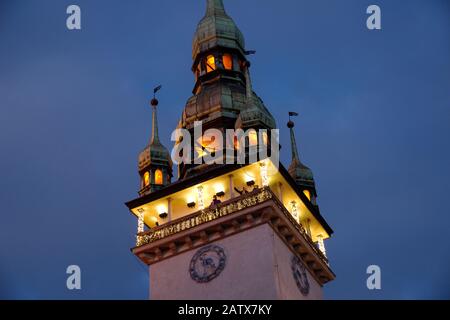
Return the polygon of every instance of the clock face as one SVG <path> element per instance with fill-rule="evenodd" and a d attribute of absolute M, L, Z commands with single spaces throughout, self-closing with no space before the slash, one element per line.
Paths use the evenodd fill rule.
<path fill-rule="evenodd" d="M 310 286 L 309 283 L 307 276 L 306 269 L 304 265 L 297 256 L 293 256 L 291 260 L 291 269 L 292 267 L 293 276 L 300 291 L 304 296 L 308 295 Z"/>
<path fill-rule="evenodd" d="M 226 261 L 226 256 L 224 251 L 221 247 L 214 245 L 209 245 L 198 250 L 194 255 L 191 260 L 189 270 L 191 278 L 195 281 L 201 283 L 205 283 L 210 281 L 217 277 L 222 271 L 225 267 Z"/>

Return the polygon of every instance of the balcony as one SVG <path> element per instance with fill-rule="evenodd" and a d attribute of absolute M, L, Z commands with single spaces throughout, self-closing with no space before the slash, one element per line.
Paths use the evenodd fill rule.
<path fill-rule="evenodd" d="M 328 261 L 325 255 L 317 247 L 304 227 L 294 219 L 292 215 L 269 187 L 255 188 L 253 191 L 228 200 L 217 205 L 206 208 L 138 234 L 136 246 L 133 250 L 138 256 L 142 253 L 141 259 L 149 264 L 167 256 L 187 249 L 196 246 L 207 238 L 210 240 L 215 237 L 219 238 L 228 235 L 265 223 L 269 223 L 275 231 L 291 245 L 302 257 L 315 256 L 320 260 L 320 268 L 316 265 L 318 269 L 328 268 Z M 176 239 L 169 245 L 163 244 L 170 239 Z M 313 263 L 316 259 L 312 257 L 309 261 Z M 151 248 L 156 250 L 146 250 Z"/>

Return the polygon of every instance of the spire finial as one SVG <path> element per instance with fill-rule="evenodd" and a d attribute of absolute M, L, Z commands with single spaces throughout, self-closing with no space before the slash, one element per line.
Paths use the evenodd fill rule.
<path fill-rule="evenodd" d="M 156 98 L 156 93 L 163 87 L 160 85 L 156 87 L 155 87 L 153 91 L 153 99 L 151 100 L 152 112 L 152 131 L 151 144 L 157 143 L 161 142 L 159 140 L 158 126 L 157 117 L 157 112 L 156 108 L 159 102 Z"/>
<path fill-rule="evenodd" d="M 292 155 L 292 160 L 295 161 L 300 161 L 298 151 L 296 142 L 295 137 L 294 131 L 293 129 L 295 125 L 293 121 L 292 122 L 291 117 L 298 116 L 298 113 L 294 112 L 289 112 L 289 121 L 287 124 L 287 126 L 290 130 L 291 145 Z"/>
<path fill-rule="evenodd" d="M 207 9 L 206 16 L 211 16 L 222 15 L 226 14 L 225 11 L 224 7 L 223 2 L 222 0 L 207 0 Z"/>

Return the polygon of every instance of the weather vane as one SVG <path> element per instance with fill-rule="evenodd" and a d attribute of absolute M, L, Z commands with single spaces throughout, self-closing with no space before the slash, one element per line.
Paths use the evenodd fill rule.
<path fill-rule="evenodd" d="M 153 99 L 151 100 L 151 104 L 154 108 L 155 107 L 158 105 L 158 100 L 156 98 L 156 94 L 162 87 L 162 85 L 160 85 L 156 87 L 153 90 Z"/>
<path fill-rule="evenodd" d="M 291 117 L 295 117 L 300 115 L 296 112 L 289 112 L 289 120 L 291 120 Z"/>
<path fill-rule="evenodd" d="M 291 117 L 296 117 L 300 115 L 296 112 L 289 112 L 289 118 L 288 125 L 287 123 L 288 128 L 292 128 L 294 127 L 294 123 L 291 119 Z"/>
<path fill-rule="evenodd" d="M 156 98 L 156 94 L 162 87 L 162 85 L 159 85 L 153 89 L 153 98 Z"/>

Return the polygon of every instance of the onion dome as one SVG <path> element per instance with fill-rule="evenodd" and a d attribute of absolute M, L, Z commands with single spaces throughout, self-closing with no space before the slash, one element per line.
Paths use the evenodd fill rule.
<path fill-rule="evenodd" d="M 215 47 L 221 47 L 231 49 L 238 49 L 243 55 L 245 51 L 245 43 L 243 34 L 236 25 L 231 17 L 229 17 L 225 11 L 222 0 L 207 0 L 207 9 L 205 15 L 198 25 L 194 37 L 192 55 L 194 60 L 198 55 Z"/>

